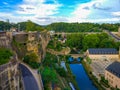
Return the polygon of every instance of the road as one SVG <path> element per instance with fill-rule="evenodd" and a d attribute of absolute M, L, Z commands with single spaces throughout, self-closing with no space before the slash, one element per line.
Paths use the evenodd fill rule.
<path fill-rule="evenodd" d="M 102 32 L 73 32 L 75 33 L 71 32 L 56 32 L 55 34 L 59 35 L 62 34 L 66 35 L 75 34 L 79 34 L 83 33 L 88 34 L 98 34 Z"/>
<path fill-rule="evenodd" d="M 120 41 L 120 37 L 119 37 L 115 35 L 111 32 L 107 30 L 104 30 L 117 41 Z"/>
<path fill-rule="evenodd" d="M 28 68 L 21 64 L 19 64 L 20 69 L 21 69 L 23 80 L 25 90 L 39 90 L 38 84 L 37 83 L 34 77 L 31 72 L 30 72 Z"/>

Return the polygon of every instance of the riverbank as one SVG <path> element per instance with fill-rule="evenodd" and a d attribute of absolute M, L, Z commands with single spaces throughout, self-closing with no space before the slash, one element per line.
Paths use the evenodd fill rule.
<path fill-rule="evenodd" d="M 80 90 L 78 86 L 77 85 L 77 81 L 76 83 L 75 77 L 72 73 L 69 66 L 69 63 L 66 63 L 67 57 L 68 56 L 63 56 L 59 55 L 61 56 L 56 55 L 58 56 L 48 53 L 47 53 L 45 58 L 44 61 L 43 61 L 41 66 L 39 70 L 42 76 L 44 87 L 46 89 L 48 89 L 48 84 L 49 86 L 49 87 L 55 90 L 56 87 L 60 89 L 58 90 L 71 90 L 71 88 L 72 88 L 70 83 L 72 83 L 75 89 L 76 90 Z M 64 69 L 65 67 L 62 67 L 65 65 L 66 66 L 66 69 Z M 65 64 L 64 64 L 63 62 L 65 62 Z M 62 63 L 62 66 L 61 64 Z"/>
<path fill-rule="evenodd" d="M 77 78 L 73 75 L 73 74 L 70 67 L 70 64 L 66 63 L 67 73 L 68 71 L 68 77 L 67 81 L 72 83 L 74 86 L 76 90 L 80 90 L 80 89 L 75 79 Z"/>
<path fill-rule="evenodd" d="M 84 61 L 82 61 L 82 65 L 83 65 L 86 72 L 89 77 L 92 81 L 94 85 L 99 89 L 97 90 L 106 90 L 99 82 L 98 80 L 92 73 L 91 67 Z"/>
<path fill-rule="evenodd" d="M 92 81 L 91 81 L 86 73 L 82 64 L 70 64 L 70 67 L 72 72 L 75 76 L 76 77 L 76 81 L 78 85 L 81 90 L 97 90 L 97 88 L 93 85 Z"/>

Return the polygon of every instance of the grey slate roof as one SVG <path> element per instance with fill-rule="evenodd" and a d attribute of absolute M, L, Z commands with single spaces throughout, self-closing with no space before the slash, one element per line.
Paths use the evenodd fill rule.
<path fill-rule="evenodd" d="M 93 54 L 118 54 L 118 51 L 114 48 L 91 48 L 87 50 L 90 52 L 88 53 Z"/>
<path fill-rule="evenodd" d="M 110 72 L 119 78 L 120 78 L 120 62 L 116 61 L 114 62 L 107 67 L 106 70 Z"/>

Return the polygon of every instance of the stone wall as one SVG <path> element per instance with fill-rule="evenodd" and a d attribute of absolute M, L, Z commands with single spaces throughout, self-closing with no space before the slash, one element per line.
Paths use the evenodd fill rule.
<path fill-rule="evenodd" d="M 10 60 L 12 61 L 8 63 L 0 66 L 0 90 L 18 90 L 19 87 L 19 90 L 23 90 L 22 82 L 21 75 L 18 68 L 18 63 L 16 61 L 12 60 Z"/>
<path fill-rule="evenodd" d="M 108 81 L 111 86 L 115 88 L 116 88 L 116 87 L 120 89 L 120 78 L 111 73 L 106 70 L 105 71 L 105 77 Z"/>
<path fill-rule="evenodd" d="M 6 32 L 2 31 L 1 33 L 0 31 L 0 47 L 5 47 L 9 48 L 10 46 L 10 39 Z"/>
<path fill-rule="evenodd" d="M 47 31 L 43 31 L 45 32 L 27 32 L 23 33 L 25 32 L 19 33 L 19 32 L 16 34 L 14 34 L 13 43 L 14 41 L 13 46 L 15 51 L 17 52 L 18 56 L 20 56 L 19 59 L 21 56 L 21 60 L 26 54 L 28 54 L 32 52 L 36 53 L 39 57 L 39 61 L 41 62 L 41 61 L 45 56 L 46 52 L 46 48 L 48 43 L 50 39 L 49 34 L 48 35 Z"/>

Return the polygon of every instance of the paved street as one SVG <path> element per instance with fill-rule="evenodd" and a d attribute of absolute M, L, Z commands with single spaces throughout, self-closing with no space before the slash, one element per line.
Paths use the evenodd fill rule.
<path fill-rule="evenodd" d="M 28 70 L 29 69 L 24 66 L 25 65 L 19 64 L 22 74 L 24 86 L 25 88 L 25 90 L 39 90 L 37 83 L 34 77 L 30 71 Z"/>
<path fill-rule="evenodd" d="M 114 60 L 92 60 L 91 67 L 97 77 L 98 78 L 99 78 L 99 74 L 105 75 L 104 74 L 105 70 L 107 66 L 109 66 L 112 62 L 113 64 Z"/>
<path fill-rule="evenodd" d="M 120 37 L 119 37 L 111 32 L 107 30 L 106 31 L 107 33 L 117 41 L 120 41 Z"/>

